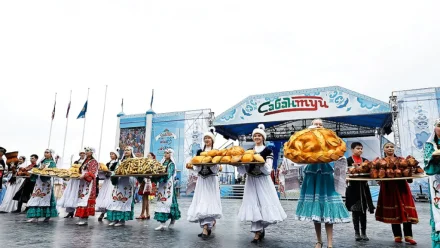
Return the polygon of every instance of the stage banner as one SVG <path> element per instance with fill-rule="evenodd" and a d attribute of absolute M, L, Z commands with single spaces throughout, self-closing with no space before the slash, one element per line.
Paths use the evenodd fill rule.
<path fill-rule="evenodd" d="M 176 164 L 176 170 L 180 171 L 183 169 L 184 159 L 182 150 L 184 143 L 184 114 L 182 114 L 181 118 L 178 118 L 180 113 L 176 113 L 172 115 L 161 116 L 153 118 L 153 122 L 151 140 L 151 147 L 150 151 L 154 153 L 158 161 L 161 161 L 164 155 L 165 150 L 170 148 L 174 150 L 174 157 Z"/>

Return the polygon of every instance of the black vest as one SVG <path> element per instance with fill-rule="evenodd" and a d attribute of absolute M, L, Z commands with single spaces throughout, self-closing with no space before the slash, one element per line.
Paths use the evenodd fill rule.
<path fill-rule="evenodd" d="M 217 174 L 212 172 L 211 167 L 207 166 L 205 166 L 203 165 L 201 169 L 198 173 L 202 178 L 206 178 L 212 176 L 217 176 Z M 197 151 L 197 156 L 201 156 L 200 155 L 202 151 L 201 149 Z"/>
<path fill-rule="evenodd" d="M 118 161 L 111 163 L 109 162 L 106 164 L 108 169 L 110 169 L 108 170 L 114 172 L 118 163 Z"/>
<path fill-rule="evenodd" d="M 260 166 L 258 165 L 250 164 L 252 165 L 246 165 L 246 171 L 249 176 L 256 177 L 266 176 L 261 170 Z M 259 153 L 255 152 L 255 154 L 258 154 L 260 155 L 264 158 L 265 162 L 267 158 L 272 158 L 273 160 L 273 153 L 271 149 L 266 147 Z M 253 148 L 249 149 L 247 150 L 253 150 Z"/>

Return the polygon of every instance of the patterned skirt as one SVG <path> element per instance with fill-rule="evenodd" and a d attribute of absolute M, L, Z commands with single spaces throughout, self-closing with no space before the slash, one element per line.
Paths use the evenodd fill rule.
<path fill-rule="evenodd" d="M 134 197 L 131 204 L 131 211 L 117 211 L 107 210 L 107 219 L 112 222 L 115 221 L 124 221 L 133 220 L 134 218 Z"/>
<path fill-rule="evenodd" d="M 300 197 L 296 211 L 295 219 L 303 221 L 313 221 L 315 222 L 332 224 L 339 223 L 346 223 L 350 222 L 350 216 L 348 211 L 342 200 L 341 195 L 336 192 L 334 186 L 333 168 L 328 164 L 310 164 L 305 167 L 305 175 L 301 190 Z"/>
<path fill-rule="evenodd" d="M 43 218 L 58 217 L 58 212 L 56 208 L 56 202 L 53 191 L 52 193 L 51 191 L 51 195 L 50 206 L 48 207 L 29 207 L 29 208 L 27 212 L 27 218 Z"/>

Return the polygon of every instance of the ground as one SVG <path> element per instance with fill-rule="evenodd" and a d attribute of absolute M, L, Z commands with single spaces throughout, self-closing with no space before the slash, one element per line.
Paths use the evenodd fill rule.
<path fill-rule="evenodd" d="M 85 247 L 89 245 L 93 247 L 158 247 L 168 247 L 214 248 L 225 247 L 229 248 L 240 247 L 257 247 L 249 243 L 254 236 L 250 233 L 250 223 L 240 223 L 236 217 L 242 200 L 222 200 L 224 217 L 218 221 L 212 236 L 207 240 L 202 240 L 196 236 L 202 231 L 197 224 L 186 222 L 186 212 L 191 202 L 191 198 L 180 198 L 179 203 L 182 214 L 182 218 L 177 222 L 173 230 L 161 231 L 153 230 L 158 224 L 154 219 L 142 221 L 129 221 L 125 227 L 109 227 L 107 221 L 98 222 L 97 217 L 89 219 L 89 226 L 79 227 L 75 225 L 77 219 L 62 219 L 65 214 L 62 210 L 59 218 L 54 218 L 48 223 L 25 223 L 25 214 L 0 214 L 0 243 L 2 247 Z M 288 247 L 314 247 L 315 239 L 313 224 L 309 222 L 302 222 L 293 220 L 297 201 L 281 201 L 288 216 L 286 221 L 267 228 L 266 238 L 259 247 L 283 248 Z M 392 237 L 391 226 L 374 221 L 374 215 L 370 214 L 368 218 L 368 228 L 367 233 L 372 241 L 366 242 L 354 242 L 354 233 L 352 223 L 334 225 L 334 247 L 370 247 L 374 248 L 397 247 L 410 247 L 410 245 L 400 244 L 395 244 Z M 413 226 L 414 238 L 418 243 L 417 247 L 431 247 L 429 219 L 429 203 L 416 203 L 419 215 L 420 223 Z M 141 204 L 135 204 L 135 216 L 139 215 Z"/>

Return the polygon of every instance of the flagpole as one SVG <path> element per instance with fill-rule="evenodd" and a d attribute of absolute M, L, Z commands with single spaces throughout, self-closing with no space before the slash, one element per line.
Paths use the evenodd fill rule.
<path fill-rule="evenodd" d="M 83 149 L 84 136 L 85 132 L 86 121 L 87 113 L 85 113 L 84 120 L 83 132 L 82 137 L 81 148 L 79 149 Z M 88 101 L 89 93 L 90 88 L 88 88 L 87 100 L 86 101 L 88 105 Z"/>
<path fill-rule="evenodd" d="M 52 115 L 52 118 L 50 128 L 49 139 L 47 149 L 50 149 L 51 136 L 53 123 L 54 116 L 54 112 Z M 55 111 L 56 99 L 57 93 L 55 93 L 55 97 L 54 108 Z"/>
<path fill-rule="evenodd" d="M 64 158 L 65 150 L 66 141 L 68 126 L 68 116 L 70 109 L 71 100 L 72 90 L 70 92 L 69 104 L 68 109 L 69 107 L 66 117 L 66 125 L 64 138 L 64 142 L 63 149 L 62 158 Z"/>
<path fill-rule="evenodd" d="M 106 85 L 105 95 L 104 104 L 102 119 L 101 131 L 100 138 L 99 146 L 98 157 L 98 163 L 100 160 L 101 151 L 102 137 L 103 131 L 104 119 L 105 113 L 106 101 L 107 91 L 108 85 Z"/>

